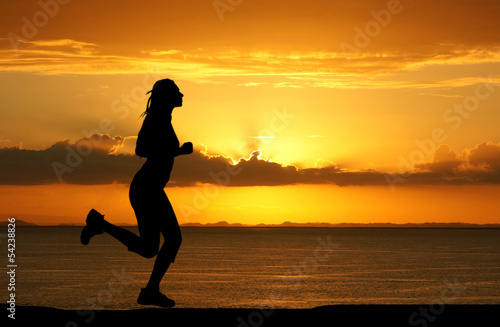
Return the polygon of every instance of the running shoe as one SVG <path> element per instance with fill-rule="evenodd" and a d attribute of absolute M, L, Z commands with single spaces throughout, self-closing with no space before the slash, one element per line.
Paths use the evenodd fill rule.
<path fill-rule="evenodd" d="M 94 209 L 92 209 L 88 214 L 86 221 L 86 226 L 82 229 L 81 236 L 81 243 L 84 245 L 88 245 L 92 237 L 98 234 L 103 234 L 103 229 L 102 224 L 103 226 L 104 215 L 101 214 Z"/>
<path fill-rule="evenodd" d="M 146 288 L 142 288 L 139 296 L 136 302 L 142 305 L 155 305 L 161 307 L 167 308 L 175 306 L 175 301 L 169 298 L 157 290 L 149 290 Z"/>

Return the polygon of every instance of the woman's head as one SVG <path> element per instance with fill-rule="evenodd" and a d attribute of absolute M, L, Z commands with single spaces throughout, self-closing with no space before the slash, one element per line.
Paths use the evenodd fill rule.
<path fill-rule="evenodd" d="M 154 85 L 151 91 L 146 94 L 152 93 L 148 101 L 147 108 L 143 115 L 146 115 L 154 111 L 171 110 L 176 107 L 182 106 L 182 99 L 183 95 L 180 91 L 177 85 L 172 80 L 168 79 L 163 79 L 157 81 Z"/>

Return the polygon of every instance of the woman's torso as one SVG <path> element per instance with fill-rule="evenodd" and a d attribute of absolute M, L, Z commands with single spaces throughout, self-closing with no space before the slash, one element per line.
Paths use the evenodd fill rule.
<path fill-rule="evenodd" d="M 141 168 L 136 174 L 132 183 L 136 186 L 143 186 L 147 188 L 159 188 L 163 189 L 170 178 L 170 174 L 173 167 L 174 158 L 179 148 L 179 142 L 171 123 L 171 116 L 157 115 L 148 114 L 144 120 L 141 130 L 139 131 L 136 148 L 136 154 L 142 157 L 147 157 L 146 161 Z"/>

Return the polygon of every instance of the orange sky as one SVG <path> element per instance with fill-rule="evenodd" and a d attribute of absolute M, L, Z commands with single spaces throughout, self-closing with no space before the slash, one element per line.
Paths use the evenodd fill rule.
<path fill-rule="evenodd" d="M 500 194 L 500 110 L 499 1 L 343 1 L 325 0 L 303 1 L 242 1 L 229 6 L 227 1 L 92 1 L 22 0 L 0 2 L 0 93 L 2 100 L 0 115 L 0 214 L 40 223 L 75 222 L 94 206 L 113 221 L 134 222 L 125 188 L 142 162 L 131 156 L 147 99 L 145 95 L 157 78 L 174 78 L 185 96 L 184 107 L 175 109 L 173 123 L 181 142 L 190 141 L 198 145 L 192 159 L 177 160 L 172 187 L 166 189 L 181 220 L 204 222 L 226 221 L 248 223 L 293 221 L 364 222 L 397 222 L 456 221 L 484 223 L 500 222 L 495 202 Z M 207 185 L 216 185 L 216 195 L 190 216 L 184 210 Z M 239 162 L 235 168 L 243 168 L 222 188 L 208 175 Z M 91 143 L 91 153 L 68 165 L 68 148 L 77 151 Z M 54 161 L 69 168 L 65 171 L 54 171 Z M 94 134 L 110 134 L 98 139 L 87 139 Z"/>

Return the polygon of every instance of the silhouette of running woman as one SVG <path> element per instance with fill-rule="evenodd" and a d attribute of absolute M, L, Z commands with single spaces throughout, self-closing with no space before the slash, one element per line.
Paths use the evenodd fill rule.
<path fill-rule="evenodd" d="M 171 122 L 173 108 L 182 106 L 183 95 L 175 83 L 169 79 L 164 79 L 156 82 L 151 90 L 147 94 L 151 93 L 144 116 L 144 120 L 138 135 L 135 152 L 138 156 L 147 158 L 144 164 L 134 177 L 130 185 L 129 194 L 130 201 L 136 216 L 140 236 L 107 222 L 102 214 L 93 209 L 89 213 L 86 220 L 86 224 L 81 233 L 81 243 L 87 245 L 93 236 L 106 232 L 128 247 L 128 250 L 147 258 L 157 257 L 147 286 L 141 290 L 137 303 L 146 305 L 148 304 L 163 307 L 171 307 L 175 305 L 174 301 L 160 292 L 159 285 L 169 266 L 174 261 L 182 240 L 180 228 L 173 209 L 165 192 L 164 188 L 169 179 L 174 162 L 174 157 L 193 153 L 193 144 L 188 142 L 179 147 L 179 143 Z M 164 244 L 159 249 L 160 239 L 160 232 L 164 238 Z"/>

